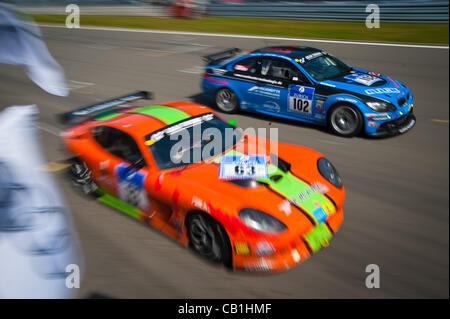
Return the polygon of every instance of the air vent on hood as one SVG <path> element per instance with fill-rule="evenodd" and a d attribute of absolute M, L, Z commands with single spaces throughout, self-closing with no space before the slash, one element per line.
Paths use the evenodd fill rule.
<path fill-rule="evenodd" d="M 291 167 L 291 164 L 287 162 L 273 154 L 270 154 L 270 159 L 271 163 L 277 163 L 277 167 L 282 171 L 285 173 L 289 171 Z"/>

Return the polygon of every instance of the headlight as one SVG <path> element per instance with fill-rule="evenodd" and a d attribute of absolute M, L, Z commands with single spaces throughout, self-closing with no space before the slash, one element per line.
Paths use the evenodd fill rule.
<path fill-rule="evenodd" d="M 318 169 L 320 173 L 325 179 L 338 188 L 342 188 L 342 181 L 335 167 L 325 158 L 320 158 L 317 163 Z"/>
<path fill-rule="evenodd" d="M 244 223 L 249 227 L 255 230 L 262 232 L 268 232 L 277 233 L 283 231 L 288 227 L 276 218 L 268 214 L 258 210 L 248 208 L 244 208 L 239 211 L 239 216 Z"/>
<path fill-rule="evenodd" d="M 370 102 L 366 102 L 366 105 L 373 110 L 377 112 L 395 111 L 395 106 L 392 104 L 387 102 L 377 101 L 375 101 Z"/>

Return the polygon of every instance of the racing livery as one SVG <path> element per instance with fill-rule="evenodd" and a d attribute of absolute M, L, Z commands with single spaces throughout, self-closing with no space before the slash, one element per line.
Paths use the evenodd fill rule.
<path fill-rule="evenodd" d="M 413 96 L 406 85 L 388 76 L 349 66 L 337 58 L 317 48 L 302 46 L 274 46 L 256 50 L 237 56 L 238 48 L 203 57 L 207 62 L 201 85 L 204 92 L 214 98 L 217 106 L 223 112 L 232 113 L 242 110 L 266 114 L 330 127 L 335 134 L 348 137 L 356 135 L 362 131 L 371 136 L 383 136 L 404 133 L 413 127 L 416 121 L 413 112 Z"/>
<path fill-rule="evenodd" d="M 303 261 L 328 243 L 342 223 L 345 192 L 341 179 L 333 165 L 321 154 L 308 148 L 284 143 L 276 143 L 278 152 L 272 152 L 274 142 L 236 130 L 231 124 L 223 122 L 210 108 L 189 102 L 171 102 L 142 107 L 125 104 L 149 96 L 145 91 L 132 94 L 63 114 L 64 121 L 69 124 L 62 135 L 64 143 L 71 156 L 70 178 L 84 193 L 94 195 L 100 201 L 116 208 L 156 228 L 210 260 L 222 263 L 236 270 L 273 272 L 285 270 Z M 237 132 L 231 140 L 219 138 L 220 150 L 214 149 L 206 156 L 196 161 L 189 152 L 198 148 L 204 151 L 213 140 L 209 139 L 186 148 L 176 149 L 174 134 L 204 133 L 212 128 L 224 133 L 228 129 Z M 188 163 L 176 160 L 188 154 Z"/>

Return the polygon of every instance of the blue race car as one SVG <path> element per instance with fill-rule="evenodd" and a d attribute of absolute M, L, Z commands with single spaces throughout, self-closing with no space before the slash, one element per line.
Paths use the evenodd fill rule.
<path fill-rule="evenodd" d="M 203 91 L 214 98 L 217 106 L 222 112 L 233 113 L 242 110 L 272 115 L 283 118 L 302 121 L 330 127 L 335 134 L 348 137 L 354 136 L 364 130 L 367 135 L 382 136 L 404 133 L 413 127 L 416 121 L 413 112 L 413 97 L 407 86 L 391 77 L 349 66 L 337 58 L 317 48 L 301 46 L 273 46 L 252 51 L 236 56 L 240 49 L 233 49 L 202 57 L 207 61 L 206 70 L 203 76 L 202 85 Z"/>

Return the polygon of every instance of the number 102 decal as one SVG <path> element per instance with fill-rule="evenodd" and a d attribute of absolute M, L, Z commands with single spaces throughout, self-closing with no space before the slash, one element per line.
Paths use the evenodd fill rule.
<path fill-rule="evenodd" d="M 315 88 L 311 87 L 301 86 L 297 85 L 293 85 L 288 87 L 288 111 L 304 113 L 311 114 Z"/>

